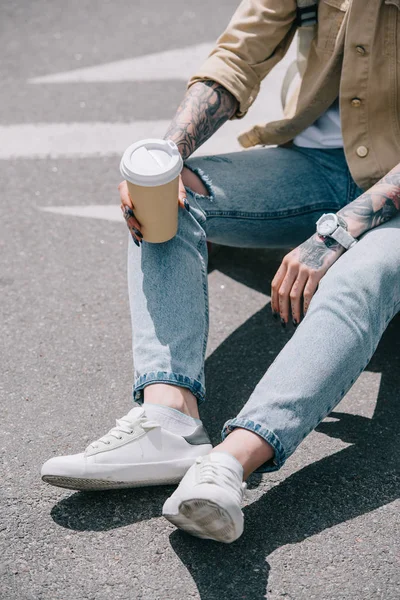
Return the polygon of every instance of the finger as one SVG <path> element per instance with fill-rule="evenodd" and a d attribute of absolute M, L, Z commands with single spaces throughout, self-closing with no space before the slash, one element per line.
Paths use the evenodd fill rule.
<path fill-rule="evenodd" d="M 133 225 L 132 226 L 129 220 L 127 222 L 128 229 L 135 243 L 138 242 L 137 245 L 143 241 L 143 235 L 139 229 Z"/>
<path fill-rule="evenodd" d="M 130 232 L 133 242 L 139 247 L 143 240 L 142 241 L 143 236 L 141 232 L 138 228 L 133 225 L 131 225 L 131 220 L 135 221 L 137 220 L 133 217 L 128 217 L 126 220 L 128 228 Z M 125 212 L 130 209 L 121 204 L 121 209 L 125 217 Z"/>
<path fill-rule="evenodd" d="M 141 226 L 140 224 L 135 217 L 133 212 L 132 209 L 126 206 L 123 206 L 122 210 L 124 218 L 125 218 L 128 228 L 132 231 L 140 238 L 144 237 L 143 236 L 140 230 Z"/>
<path fill-rule="evenodd" d="M 132 239 L 136 246 L 140 247 L 140 245 L 142 241 L 141 239 L 139 240 L 131 231 L 131 235 Z"/>
<path fill-rule="evenodd" d="M 133 211 L 133 204 L 129 194 L 128 186 L 126 181 L 124 181 L 119 184 L 118 189 L 120 193 L 121 205 L 121 209 L 126 222 L 135 243 L 135 244 L 139 245 L 141 241 L 143 236 L 140 230 L 141 226 L 135 217 Z"/>
<path fill-rule="evenodd" d="M 182 178 L 180 175 L 179 180 L 179 184 L 178 199 L 179 205 L 183 208 L 185 208 L 188 212 L 190 211 L 190 207 L 189 203 L 187 199 L 187 195 L 185 187 L 182 180 Z"/>
<path fill-rule="evenodd" d="M 287 324 L 289 319 L 290 305 L 290 299 L 289 301 L 290 294 L 293 284 L 297 277 L 298 273 L 298 266 L 297 264 L 291 265 L 288 269 L 279 289 L 279 309 L 282 325 Z"/>
<path fill-rule="evenodd" d="M 118 186 L 118 188 L 120 195 L 121 203 L 127 206 L 132 209 L 133 209 L 133 204 L 129 194 L 128 186 L 126 181 L 122 181 Z"/>
<path fill-rule="evenodd" d="M 271 286 L 271 309 L 274 316 L 278 316 L 279 312 L 279 289 L 282 282 L 286 274 L 287 268 L 287 264 L 284 258 L 281 264 L 272 281 Z"/>
<path fill-rule="evenodd" d="M 178 202 L 181 207 L 185 209 L 189 212 L 190 212 L 190 206 L 188 201 L 186 197 L 184 197 L 178 199 Z"/>
<path fill-rule="evenodd" d="M 300 269 L 297 277 L 292 287 L 290 294 L 290 298 L 292 317 L 293 323 L 296 327 L 300 323 L 301 319 L 301 303 L 303 296 L 303 292 L 309 275 L 308 270 L 304 269 Z"/>
<path fill-rule="evenodd" d="M 312 297 L 313 297 L 318 286 L 319 282 L 321 278 L 317 274 L 313 274 L 309 276 L 308 280 L 304 289 L 303 298 L 303 310 L 305 316 L 308 310 Z"/>

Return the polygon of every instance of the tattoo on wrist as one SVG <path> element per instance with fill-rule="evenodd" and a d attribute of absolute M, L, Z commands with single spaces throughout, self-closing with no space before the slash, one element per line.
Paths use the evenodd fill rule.
<path fill-rule="evenodd" d="M 338 214 L 351 223 L 351 230 L 357 236 L 366 231 L 382 224 L 394 217 L 400 211 L 400 164 L 389 173 L 370 189 L 348 205 L 342 208 Z"/>
<path fill-rule="evenodd" d="M 339 243 L 331 238 L 321 238 L 320 236 L 316 235 L 302 243 L 299 248 L 300 252 L 298 261 L 313 269 L 319 269 L 324 266 L 324 262 L 328 256 L 330 257 L 332 252 L 336 252 L 342 249 Z"/>
<path fill-rule="evenodd" d="M 236 98 L 223 86 L 213 81 L 205 81 L 194 84 L 188 89 L 164 138 L 173 140 L 177 145 L 184 160 L 188 157 L 199 147 L 236 112 L 238 105 Z"/>

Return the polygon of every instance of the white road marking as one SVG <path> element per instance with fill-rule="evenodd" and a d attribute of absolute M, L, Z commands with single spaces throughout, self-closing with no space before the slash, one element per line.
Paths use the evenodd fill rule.
<path fill-rule="evenodd" d="M 75 69 L 70 71 L 28 79 L 28 83 L 35 84 L 49 83 L 100 82 L 120 82 L 174 80 L 187 80 L 201 65 L 213 48 L 214 43 L 209 42 L 201 44 L 159 52 L 128 59 L 101 64 L 91 67 Z"/>
<path fill-rule="evenodd" d="M 29 125 L 0 126 L 0 138 L 4 142 L 0 147 L 0 159 L 15 158 L 48 158 L 88 157 L 121 155 L 127 146 L 135 140 L 146 137 L 163 137 L 170 123 L 166 120 L 156 120 L 152 121 L 137 121 L 129 123 L 48 123 Z M 237 135 L 254 124 L 280 118 L 282 114 L 279 95 L 281 81 L 288 65 L 293 60 L 294 48 L 264 81 L 257 99 L 246 116 L 240 120 L 229 121 L 195 152 L 194 156 L 237 151 L 242 149 L 237 140 Z M 59 207 L 42 207 L 41 210 L 63 215 L 122 222 L 119 206 L 102 205 L 82 206 L 71 205 Z M 157 69 L 165 62 L 160 55 Z"/>
<path fill-rule="evenodd" d="M 112 222 L 124 222 L 122 215 L 121 210 L 119 205 L 89 205 L 85 206 L 77 205 L 71 206 L 47 207 L 37 207 L 43 211 L 67 216 L 71 216 L 106 220 Z"/>
<path fill-rule="evenodd" d="M 0 126 L 0 159 L 29 158 L 67 158 L 121 155 L 127 146 L 136 140 L 147 137 L 163 137 L 171 120 L 145 120 L 125 123 L 110 122 L 45 123 L 6 125 Z M 152 54 L 136 58 L 34 79 L 29 80 L 33 83 L 69 83 L 77 81 L 129 81 L 171 79 L 180 78 L 186 80 L 194 73 L 213 46 L 206 43 L 181 49 Z M 283 76 L 294 56 L 295 50 L 293 44 L 286 57 L 268 76 L 263 83 L 258 97 L 244 119 L 230 121 L 214 134 L 195 154 L 200 155 L 236 151 L 242 149 L 236 139 L 238 135 L 256 123 L 261 123 L 281 118 L 282 114 L 279 93 Z"/>
<path fill-rule="evenodd" d="M 52 158 L 120 155 L 129 144 L 138 139 L 146 137 L 163 137 L 171 121 L 161 120 L 153 121 L 137 121 L 129 123 L 109 123 L 103 122 L 81 123 L 43 123 L 0 126 L 0 138 L 2 142 L 0 146 L 0 159 L 19 158 Z"/>
<path fill-rule="evenodd" d="M 43 123 L 0 126 L 0 159 L 24 158 L 41 159 L 51 158 L 55 159 L 83 157 L 109 156 L 122 155 L 127 146 L 140 139 L 147 138 L 163 138 L 170 124 L 171 120 L 152 120 L 121 123 L 93 122 L 75 123 Z M 237 140 L 237 136 L 254 123 L 254 112 L 252 112 L 253 120 L 249 122 L 248 118 L 228 122 L 207 141 L 195 154 L 199 155 L 236 151 L 242 149 Z M 250 123 L 246 127 L 245 119 Z"/>
<path fill-rule="evenodd" d="M 144 120 L 124 123 L 118 122 L 35 123 L 37 124 L 0 125 L 0 159 L 21 158 L 48 158 L 89 157 L 121 155 L 127 146 L 137 140 L 148 137 L 164 137 L 171 120 Z M 258 97 L 248 113 L 243 119 L 228 121 L 202 146 L 196 151 L 195 155 L 202 155 L 235 151 L 242 149 L 237 140 L 237 136 L 257 123 L 263 123 L 281 118 L 282 114 L 276 79 L 281 80 L 283 68 L 275 72 L 273 81 L 268 80 L 262 87 Z"/>

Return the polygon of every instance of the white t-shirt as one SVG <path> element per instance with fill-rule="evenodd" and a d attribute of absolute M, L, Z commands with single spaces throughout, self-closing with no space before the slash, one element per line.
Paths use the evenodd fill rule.
<path fill-rule="evenodd" d="M 294 138 L 293 143 L 298 146 L 302 147 L 323 149 L 336 148 L 343 148 L 343 142 L 341 130 L 339 108 L 339 100 L 337 99 L 331 106 L 319 119 L 300 134 Z"/>

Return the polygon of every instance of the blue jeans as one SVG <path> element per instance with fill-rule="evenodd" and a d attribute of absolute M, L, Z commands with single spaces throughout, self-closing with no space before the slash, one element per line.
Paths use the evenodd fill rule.
<path fill-rule="evenodd" d="M 190 158 L 184 164 L 200 176 L 209 194 L 205 197 L 186 188 L 191 211 L 179 210 L 178 234 L 171 240 L 162 244 L 143 243 L 139 249 L 130 239 L 128 261 L 128 275 L 133 334 L 134 379 L 133 396 L 137 402 L 143 402 L 143 389 L 147 384 L 164 382 L 189 388 L 201 403 L 205 398 L 204 364 L 208 333 L 207 240 L 229 246 L 261 248 L 296 247 L 315 232 L 315 223 L 323 212 L 335 212 L 362 193 L 351 177 L 342 149 L 326 150 L 293 148 L 261 148 L 220 155 Z M 301 442 L 332 410 L 348 391 L 368 363 L 388 323 L 400 309 L 400 216 L 364 234 L 358 244 L 341 256 L 322 279 L 305 318 L 258 384 L 240 413 L 224 425 L 222 432 L 223 439 L 236 427 L 248 429 L 263 437 L 275 450 L 274 458 L 260 467 L 261 472 L 279 469 Z"/>

